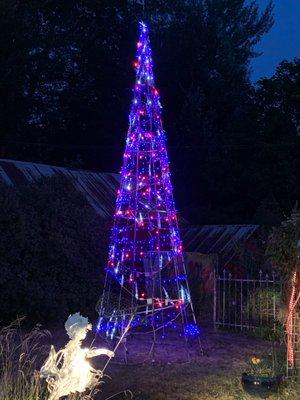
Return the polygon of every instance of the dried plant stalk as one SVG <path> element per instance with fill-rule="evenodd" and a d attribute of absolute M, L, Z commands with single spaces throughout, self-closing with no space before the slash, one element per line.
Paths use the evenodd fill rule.
<path fill-rule="evenodd" d="M 20 326 L 25 318 L 19 318 L 6 327 L 0 328 L 0 400 L 41 400 L 46 399 L 46 391 L 44 385 L 40 379 L 37 371 L 40 361 L 47 352 L 48 346 L 43 344 L 44 339 L 50 335 L 48 331 L 40 329 L 39 324 L 29 332 L 23 333 Z"/>

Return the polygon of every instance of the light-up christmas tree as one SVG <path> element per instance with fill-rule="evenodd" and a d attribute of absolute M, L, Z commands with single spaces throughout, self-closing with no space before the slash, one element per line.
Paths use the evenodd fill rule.
<path fill-rule="evenodd" d="M 146 24 L 140 22 L 140 36 L 137 45 L 137 55 L 133 65 L 136 70 L 136 80 L 133 91 L 133 97 L 129 119 L 129 128 L 126 141 L 126 148 L 123 159 L 120 188 L 117 194 L 116 209 L 113 226 L 103 295 L 99 303 L 99 319 L 98 330 L 105 333 L 107 337 L 114 338 L 134 313 L 131 331 L 139 330 L 153 332 L 160 332 L 164 338 L 169 330 L 173 330 L 183 337 L 198 337 L 199 333 L 192 306 L 184 262 L 182 244 L 180 238 L 171 182 L 170 178 L 169 161 L 166 146 L 166 137 L 162 127 L 160 98 L 154 80 L 149 34 Z"/>

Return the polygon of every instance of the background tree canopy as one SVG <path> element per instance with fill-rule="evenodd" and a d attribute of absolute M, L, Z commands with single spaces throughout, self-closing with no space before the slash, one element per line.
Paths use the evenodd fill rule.
<path fill-rule="evenodd" d="M 273 78 L 261 80 L 255 87 L 249 80 L 249 63 L 255 55 L 254 47 L 273 24 L 272 3 L 261 13 L 255 0 L 148 0 L 145 15 L 137 1 L 113 0 L 75 0 L 64 2 L 57 0 L 3 0 L 0 5 L 0 39 L 2 51 L 0 57 L 0 86 L 1 106 L 0 139 L 2 156 L 46 163 L 76 166 L 103 171 L 119 171 L 127 127 L 127 119 L 134 76 L 130 61 L 134 58 L 138 19 L 143 18 L 150 22 L 157 84 L 160 89 L 164 108 L 164 121 L 168 139 L 176 198 L 179 210 L 194 223 L 250 223 L 261 213 L 255 212 L 270 195 L 275 197 L 282 212 L 289 211 L 299 196 L 299 60 L 281 65 Z"/>
<path fill-rule="evenodd" d="M 103 265 L 106 260 L 107 246 L 107 230 L 105 224 L 86 201 L 82 194 L 75 190 L 71 182 L 65 178 L 59 177 L 52 177 L 35 184 L 23 186 L 18 189 L 1 184 L 0 189 L 0 224 L 1 228 L 0 243 L 0 263 L 1 267 L 0 284 L 1 300 L 0 305 L 1 323 L 10 321 L 17 316 L 26 315 L 30 321 L 37 321 L 45 323 L 64 321 L 70 313 L 80 310 L 86 315 L 93 316 L 93 306 L 98 300 L 101 292 Z"/>

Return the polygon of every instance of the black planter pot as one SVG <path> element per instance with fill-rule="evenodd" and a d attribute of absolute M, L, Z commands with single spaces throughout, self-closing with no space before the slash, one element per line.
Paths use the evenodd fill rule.
<path fill-rule="evenodd" d="M 272 394 L 276 393 L 279 385 L 282 381 L 282 376 L 270 377 L 266 377 L 249 375 L 243 372 L 242 377 L 242 384 L 245 391 L 250 395 L 254 397 L 258 397 L 264 399 L 265 399 Z"/>

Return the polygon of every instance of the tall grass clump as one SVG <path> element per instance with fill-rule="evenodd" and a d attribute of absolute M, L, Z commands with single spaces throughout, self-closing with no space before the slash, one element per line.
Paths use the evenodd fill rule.
<path fill-rule="evenodd" d="M 39 378 L 38 370 L 50 347 L 45 344 L 45 338 L 49 336 L 49 331 L 41 330 L 38 325 L 28 332 L 23 332 L 21 327 L 24 317 L 13 322 L 8 326 L 0 328 L 0 400 L 43 400 L 47 398 L 45 386 Z"/>

